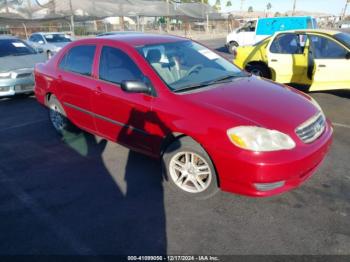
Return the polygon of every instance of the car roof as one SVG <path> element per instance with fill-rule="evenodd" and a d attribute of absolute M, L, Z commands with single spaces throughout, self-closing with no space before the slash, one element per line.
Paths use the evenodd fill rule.
<path fill-rule="evenodd" d="M 189 40 L 189 39 L 182 37 L 172 35 L 160 34 L 154 34 L 142 33 L 144 34 L 136 33 L 132 33 L 128 34 L 123 34 L 111 35 L 101 36 L 95 39 L 103 39 L 114 40 L 116 41 L 125 43 L 135 47 L 136 46 L 140 46 L 152 44 L 157 44 L 175 42 Z"/>
<path fill-rule="evenodd" d="M 32 33 L 32 35 L 37 34 L 45 35 L 56 34 L 67 34 L 64 32 L 34 32 L 36 33 Z"/>
<path fill-rule="evenodd" d="M 114 35 L 129 34 L 144 34 L 143 32 L 137 31 L 109 31 L 111 32 L 106 32 L 98 34 L 97 36 L 101 36 Z"/>
<path fill-rule="evenodd" d="M 282 31 L 276 32 L 276 34 L 283 33 L 313 33 L 322 34 L 326 35 L 333 36 L 339 33 L 342 33 L 339 31 L 323 29 L 303 29 L 299 30 L 297 29 L 295 30 Z"/>

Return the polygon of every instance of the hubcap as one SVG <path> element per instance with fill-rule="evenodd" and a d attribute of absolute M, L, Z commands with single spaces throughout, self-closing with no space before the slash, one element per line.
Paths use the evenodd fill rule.
<path fill-rule="evenodd" d="M 178 187 L 187 192 L 194 193 L 198 193 L 203 191 L 207 189 L 211 183 L 212 175 L 210 168 L 206 160 L 197 154 L 192 152 L 179 152 L 172 157 L 170 161 L 169 167 L 169 171 L 171 178 Z"/>
<path fill-rule="evenodd" d="M 61 112 L 60 111 L 59 107 L 56 105 L 52 105 L 50 108 L 50 118 L 52 123 L 56 130 L 61 131 L 64 129 L 65 118 Z"/>

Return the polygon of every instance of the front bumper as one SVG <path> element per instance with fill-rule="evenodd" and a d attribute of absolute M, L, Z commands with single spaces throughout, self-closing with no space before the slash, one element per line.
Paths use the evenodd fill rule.
<path fill-rule="evenodd" d="M 227 151 L 214 149 L 216 152 L 209 152 L 218 172 L 221 190 L 239 194 L 257 197 L 266 197 L 282 193 L 293 189 L 297 187 L 314 174 L 317 169 L 320 165 L 328 152 L 332 141 L 332 136 L 333 130 L 329 122 L 322 136 L 311 144 L 300 146 L 292 150 L 264 153 L 259 153 L 248 151 L 243 151 L 237 155 Z"/>
<path fill-rule="evenodd" d="M 17 94 L 25 94 L 32 93 L 34 90 L 34 81 L 33 77 L 32 72 L 28 72 L 28 76 L 18 78 L 0 79 L 0 97 L 4 97 L 13 96 Z"/>

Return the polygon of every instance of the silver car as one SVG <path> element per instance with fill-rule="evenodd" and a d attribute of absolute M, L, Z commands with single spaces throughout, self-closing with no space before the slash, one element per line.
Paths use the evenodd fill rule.
<path fill-rule="evenodd" d="M 47 58 L 49 59 L 63 47 L 67 44 L 72 41 L 69 35 L 63 33 L 53 32 L 40 32 L 32 34 L 29 38 L 28 43 L 36 49 L 42 51 L 46 54 Z"/>
<path fill-rule="evenodd" d="M 46 62 L 46 55 L 39 53 L 25 42 L 17 38 L 8 36 L 0 36 L 0 97 L 5 97 L 20 94 L 32 93 L 34 89 L 33 69 L 35 64 L 41 62 Z"/>

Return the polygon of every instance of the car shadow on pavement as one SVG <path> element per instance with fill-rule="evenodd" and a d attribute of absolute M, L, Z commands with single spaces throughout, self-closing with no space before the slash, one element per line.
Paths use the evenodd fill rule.
<path fill-rule="evenodd" d="M 108 154 L 108 160 L 104 155 L 105 150 L 113 151 L 113 147 L 120 147 L 77 129 L 66 132 L 62 138 L 55 134 L 48 121 L 2 132 L 0 139 L 0 183 L 2 189 L 0 193 L 0 254 L 16 255 L 29 254 L 60 254 L 95 255 L 166 254 L 167 247 L 162 179 L 158 162 L 140 154 L 130 151 L 126 163 L 119 153 Z M 124 177 L 127 187 L 126 193 L 122 191 L 114 178 L 120 179 Z"/>

